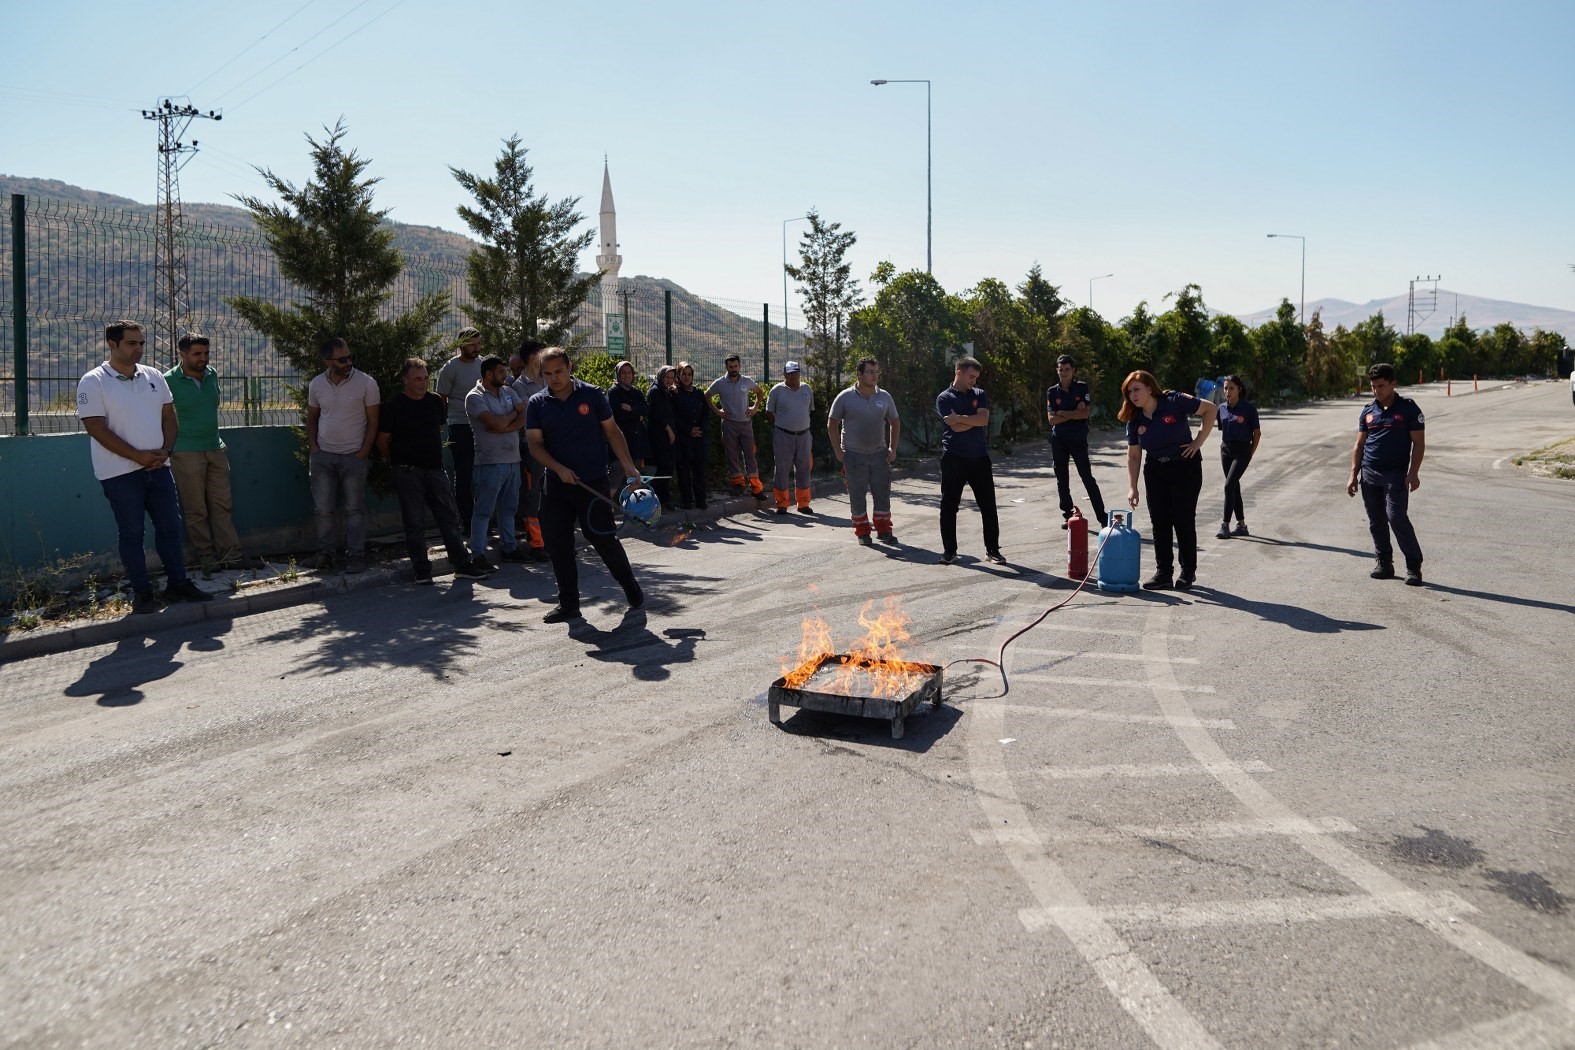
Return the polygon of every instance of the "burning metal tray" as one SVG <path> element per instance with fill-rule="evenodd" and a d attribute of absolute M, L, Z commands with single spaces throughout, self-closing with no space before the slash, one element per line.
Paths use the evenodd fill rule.
<path fill-rule="evenodd" d="M 942 699 L 943 673 L 939 665 L 916 663 L 890 664 L 847 654 L 823 654 L 773 682 L 768 692 L 769 718 L 773 724 L 781 724 L 780 709 L 782 705 L 811 710 L 869 718 L 890 719 L 892 737 L 899 740 L 904 734 L 904 719 L 924 700 L 938 707 Z"/>

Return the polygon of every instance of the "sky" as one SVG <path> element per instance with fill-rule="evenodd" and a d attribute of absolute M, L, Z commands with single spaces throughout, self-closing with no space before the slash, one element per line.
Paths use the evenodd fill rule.
<path fill-rule="evenodd" d="M 156 127 L 137 112 L 169 96 L 224 115 L 193 125 L 199 149 L 180 174 L 184 200 L 229 203 L 235 194 L 269 194 L 257 166 L 299 183 L 310 175 L 306 138 L 343 119 L 393 219 L 464 232 L 455 210 L 466 199 L 448 169 L 489 173 L 504 138 L 517 133 L 528 148 L 537 190 L 551 198 L 576 197 L 594 225 L 605 155 L 616 200 L 624 276 L 664 276 L 701 295 L 782 306 L 782 222 L 814 210 L 859 238 L 848 256 L 861 281 L 884 259 L 904 270 L 926 267 L 926 146 L 932 166 L 934 276 L 958 293 L 989 277 L 1016 285 L 1034 264 L 1076 304 L 1092 303 L 1111 319 L 1196 282 L 1210 308 L 1247 316 L 1301 296 L 1303 243 L 1307 301 L 1330 297 L 1359 303 L 1404 293 L 1408 279 L 1429 274 L 1465 294 L 1575 310 L 1575 66 L 1575 3 L 1545 2 L 1007 2 L 565 3 L 472 0 L 293 0 L 248 4 L 66 0 L 9 7 L 0 80 L 0 173 L 62 181 L 151 203 L 156 196 Z M 789 253 L 806 223 L 787 222 Z"/>

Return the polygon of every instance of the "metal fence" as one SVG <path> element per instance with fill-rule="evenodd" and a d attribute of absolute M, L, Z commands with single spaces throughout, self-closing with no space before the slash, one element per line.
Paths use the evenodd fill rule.
<path fill-rule="evenodd" d="M 154 321 L 156 221 L 154 209 L 112 208 L 15 194 L 0 215 L 0 435 L 76 432 L 75 387 L 81 375 L 104 360 L 103 326 L 119 318 Z M 274 254 L 256 229 L 188 217 L 183 229 L 192 327 L 212 339 L 214 363 L 222 376 L 221 426 L 294 424 L 300 418 L 290 391 L 302 383 L 264 337 L 247 324 L 225 303 L 227 298 L 246 295 L 284 306 L 300 298 L 302 292 L 280 274 Z M 570 331 L 581 352 L 606 351 L 605 324 L 623 322 L 625 344 L 621 354 L 647 375 L 667 361 L 690 360 L 701 377 L 721 374 L 723 357 L 738 352 L 748 372 L 762 379 L 803 346 L 802 317 L 794 310 L 784 330 L 779 306 L 699 296 L 665 282 L 621 280 L 615 294 L 595 292 L 579 311 Z M 390 315 L 408 311 L 421 296 L 447 290 L 452 304 L 440 327 L 452 332 L 467 324 L 462 308 L 470 302 L 464 256 L 459 249 L 446 253 L 400 242 L 422 239 L 395 227 L 405 264 L 385 308 Z M 166 370 L 176 362 L 177 354 L 151 327 L 146 363 Z"/>

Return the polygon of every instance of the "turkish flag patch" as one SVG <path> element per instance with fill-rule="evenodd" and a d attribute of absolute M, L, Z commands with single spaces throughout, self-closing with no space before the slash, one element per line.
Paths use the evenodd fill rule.
<path fill-rule="evenodd" d="M 578 406 L 578 414 L 585 415 L 591 414 L 588 404 L 583 403 Z"/>
<path fill-rule="evenodd" d="M 1177 421 L 1175 416 L 1168 415 L 1161 418 L 1162 422 L 1167 425 L 1174 425 Z"/>

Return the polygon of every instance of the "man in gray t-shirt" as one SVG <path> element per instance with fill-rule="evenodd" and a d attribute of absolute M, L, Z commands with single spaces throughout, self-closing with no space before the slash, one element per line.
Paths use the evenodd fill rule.
<path fill-rule="evenodd" d="M 505 561 L 527 561 L 529 556 L 518 547 L 515 520 L 519 492 L 521 457 L 518 435 L 524 424 L 526 406 L 510 386 L 507 365 L 501 358 L 490 356 L 481 361 L 481 381 L 464 397 L 463 402 L 474 437 L 474 504 L 470 522 L 472 555 L 483 559 L 488 543 L 488 528 L 495 509 L 503 550 L 500 558 Z"/>
<path fill-rule="evenodd" d="M 474 454 L 471 425 L 465 409 L 465 398 L 481 379 L 481 362 L 479 357 L 481 338 L 477 328 L 465 327 L 456 334 L 456 355 L 444 364 L 437 375 L 435 390 L 446 406 L 449 444 L 454 466 L 453 482 L 456 505 L 462 520 L 468 520 L 472 512 L 472 482 Z"/>
<path fill-rule="evenodd" d="M 736 353 L 724 360 L 726 372 L 708 386 L 705 393 L 713 412 L 721 421 L 722 438 L 729 464 L 731 484 L 737 493 L 743 491 L 747 471 L 749 490 L 759 499 L 763 499 L 763 484 L 759 476 L 752 419 L 759 409 L 759 385 L 752 378 L 741 374 L 741 359 Z"/>
<path fill-rule="evenodd" d="M 773 491 L 777 515 L 786 515 L 789 507 L 790 485 L 800 513 L 812 515 L 810 477 L 812 465 L 810 428 L 814 397 L 812 388 L 802 382 L 799 362 L 790 360 L 784 364 L 784 382 L 773 387 L 766 400 L 766 413 L 773 426 L 773 443 L 775 470 Z"/>
<path fill-rule="evenodd" d="M 828 430 L 834 452 L 844 469 L 856 539 L 863 545 L 870 545 L 871 520 L 867 515 L 867 496 L 872 494 L 874 502 L 873 527 L 882 542 L 896 544 L 890 510 L 891 464 L 895 460 L 900 432 L 900 423 L 894 400 L 888 392 L 878 386 L 879 366 L 873 358 L 863 358 L 858 362 L 856 384 L 838 394 L 829 411 Z"/>

